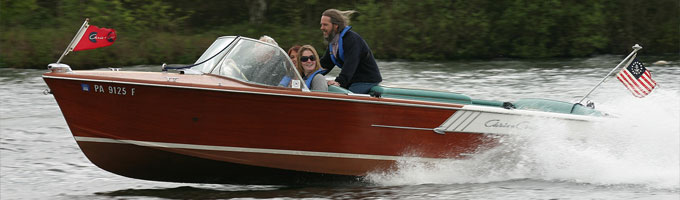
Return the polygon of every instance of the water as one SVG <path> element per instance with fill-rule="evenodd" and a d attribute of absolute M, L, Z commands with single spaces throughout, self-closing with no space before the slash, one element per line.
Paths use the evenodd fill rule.
<path fill-rule="evenodd" d="M 529 199 L 680 199 L 680 58 L 672 56 L 642 59 L 660 85 L 650 96 L 640 99 L 634 97 L 615 79 L 608 80 L 588 98 L 596 102 L 596 108 L 618 116 L 618 120 L 602 123 L 586 132 L 570 132 L 559 128 L 559 124 L 547 124 L 543 129 L 503 139 L 503 145 L 465 160 L 454 160 L 423 164 L 406 160 L 399 161 L 400 171 L 384 174 L 370 174 L 361 184 L 326 186 L 282 186 L 191 184 L 144 181 L 118 176 L 97 168 L 87 160 L 73 139 L 53 96 L 41 94 L 46 87 L 40 76 L 45 70 L 0 69 L 0 199 L 263 199 Z M 537 97 L 576 102 L 621 60 L 621 56 L 599 56 L 595 58 L 521 61 L 506 60 L 492 61 L 466 61 L 441 63 L 419 62 L 379 62 L 384 79 L 383 85 L 419 88 L 465 93 L 473 98 L 508 101 L 528 97 Z M 122 70 L 158 71 L 158 66 L 134 66 Z M 648 64 L 659 59 L 670 60 L 670 65 L 657 66 Z"/>

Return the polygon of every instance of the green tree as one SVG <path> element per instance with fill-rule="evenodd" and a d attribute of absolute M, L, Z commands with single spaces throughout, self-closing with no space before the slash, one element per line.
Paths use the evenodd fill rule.
<path fill-rule="evenodd" d="M 498 54 L 514 57 L 546 57 L 558 55 L 552 48 L 552 31 L 559 25 L 555 17 L 563 15 L 563 10 L 559 9 L 563 6 L 560 1 L 556 0 L 537 1 L 521 0 L 513 0 L 504 5 L 504 10 L 494 24 L 491 39 L 493 46 L 499 50 Z"/>
<path fill-rule="evenodd" d="M 556 55 L 561 56 L 588 56 L 602 51 L 606 46 L 609 41 L 605 33 L 606 23 L 603 8 L 601 1 L 594 1 L 580 2 L 564 8 L 564 14 L 559 19 L 559 24 L 558 29 L 553 32 L 557 40 L 555 45 L 559 51 Z"/>
<path fill-rule="evenodd" d="M 378 1 L 374 0 L 302 0 L 262 0 L 267 9 L 261 9 L 261 22 L 250 22 L 250 0 L 229 0 L 223 1 L 201 0 L 191 1 L 164 0 L 0 0 L 0 67 L 41 68 L 59 57 L 85 18 L 90 18 L 90 24 L 115 29 L 118 35 L 116 43 L 112 46 L 95 50 L 74 52 L 63 59 L 75 68 L 109 67 L 140 64 L 191 63 L 219 36 L 234 35 L 256 38 L 265 35 L 273 36 L 284 50 L 295 44 L 313 44 L 322 54 L 326 47 L 319 30 L 321 12 L 329 8 L 359 10 L 352 19 L 353 30 L 363 36 L 378 59 L 401 59 L 422 60 L 509 57 L 526 58 L 588 56 L 601 53 L 626 54 L 634 43 L 642 44 L 648 54 L 680 53 L 680 2 L 676 0 L 595 0 L 591 1 L 559 0 L 536 1 L 522 0 L 495 1 L 487 0 L 423 0 L 419 1 L 397 0 Z"/>

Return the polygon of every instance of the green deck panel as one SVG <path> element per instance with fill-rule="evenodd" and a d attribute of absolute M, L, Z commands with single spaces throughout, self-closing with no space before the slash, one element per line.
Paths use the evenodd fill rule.
<path fill-rule="evenodd" d="M 600 112 L 582 105 L 576 105 L 573 103 L 566 102 L 553 100 L 536 98 L 525 98 L 527 99 L 522 99 L 512 102 L 517 109 L 534 110 L 550 112 L 570 114 L 587 115 L 601 116 L 604 115 Z"/>
<path fill-rule="evenodd" d="M 380 93 L 381 97 L 400 99 L 450 103 L 499 107 L 503 107 L 504 101 L 488 100 L 472 99 L 468 96 L 459 93 L 425 90 L 398 88 L 392 88 L 380 86 L 375 86 L 370 90 L 371 94 Z M 580 105 L 576 105 L 572 103 L 547 99 L 533 98 L 527 98 L 518 100 L 512 103 L 517 109 L 532 110 L 559 113 L 583 115 L 603 116 L 604 114 L 596 110 Z M 348 90 L 337 86 L 329 86 L 328 92 L 345 94 L 352 93 Z"/>
<path fill-rule="evenodd" d="M 505 102 L 493 100 L 488 100 L 472 99 L 472 104 L 475 105 L 491 106 L 498 107 L 503 107 L 503 103 Z"/>
<path fill-rule="evenodd" d="M 591 108 L 581 105 L 577 105 L 574 109 L 572 113 L 573 114 L 581 115 L 600 116 L 605 116 L 605 114 L 601 112 Z"/>
<path fill-rule="evenodd" d="M 333 85 L 329 85 L 328 87 L 328 91 L 313 90 L 311 91 L 318 92 L 325 92 L 334 93 L 347 94 L 352 93 L 352 92 L 344 88 L 337 86 Z"/>
<path fill-rule="evenodd" d="M 397 88 L 391 88 L 379 86 L 374 86 L 371 90 L 372 93 L 380 93 L 382 97 L 413 100 L 430 101 L 449 103 L 472 104 L 472 99 L 465 95 L 457 93 L 436 91 L 424 90 L 411 89 Z"/>

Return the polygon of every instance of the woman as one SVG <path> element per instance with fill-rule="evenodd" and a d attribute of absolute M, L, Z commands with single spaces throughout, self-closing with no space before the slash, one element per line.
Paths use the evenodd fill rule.
<path fill-rule="evenodd" d="M 301 47 L 300 45 L 293 45 L 288 51 L 289 58 L 290 58 L 294 65 L 295 67 L 297 64 L 297 62 L 298 52 Z"/>
<path fill-rule="evenodd" d="M 327 91 L 328 87 L 327 82 L 325 78 L 320 72 L 324 71 L 321 67 L 318 54 L 314 47 L 310 45 L 303 45 L 298 52 L 298 56 L 296 64 L 296 68 L 304 80 L 306 84 L 310 90 Z"/>
<path fill-rule="evenodd" d="M 297 66 L 298 56 L 298 52 L 301 47 L 300 45 L 294 45 L 287 52 L 293 64 L 293 66 Z M 280 82 L 278 86 L 287 87 L 290 85 L 291 77 L 285 76 L 284 77 Z"/>

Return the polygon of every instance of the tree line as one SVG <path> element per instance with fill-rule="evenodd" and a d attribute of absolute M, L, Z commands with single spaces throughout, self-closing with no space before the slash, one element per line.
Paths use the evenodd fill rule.
<path fill-rule="evenodd" d="M 198 0 L 192 1 L 170 0 L 0 0 L 0 67 L 21 68 L 42 68 L 58 59 L 85 18 L 90 18 L 90 25 L 116 29 L 118 40 L 111 46 L 95 50 L 72 52 L 61 61 L 75 68 L 115 67 L 144 64 L 179 63 L 193 63 L 218 36 L 237 35 L 256 38 L 266 34 L 274 38 L 284 50 L 295 44 L 311 44 L 323 53 L 325 47 L 319 27 L 320 14 L 328 8 L 351 9 L 359 11 L 352 18 L 352 29 L 364 37 L 378 59 L 431 60 L 513 58 L 583 57 L 601 54 L 626 54 L 632 45 L 637 43 L 643 46 L 646 54 L 680 53 L 680 2 L 676 0 L 506 0 L 421 0 L 417 1 L 403 0 L 332 0 L 328 1 L 312 0 Z"/>

